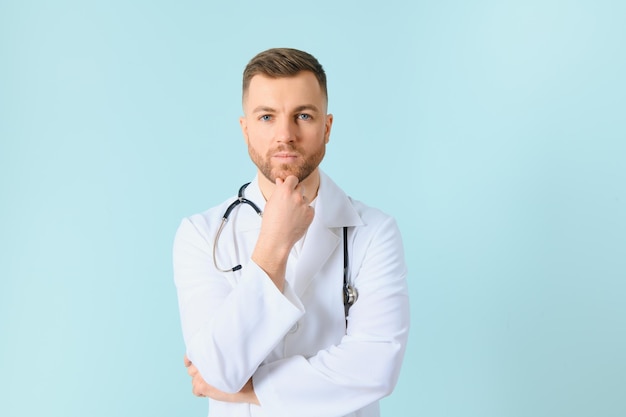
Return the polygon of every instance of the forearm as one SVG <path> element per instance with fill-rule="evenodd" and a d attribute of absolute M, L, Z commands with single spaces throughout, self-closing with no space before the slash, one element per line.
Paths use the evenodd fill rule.
<path fill-rule="evenodd" d="M 284 291 L 286 267 L 289 253 L 291 248 L 284 245 L 279 245 L 259 239 L 252 255 L 252 261 L 258 265 L 269 277 L 276 286 L 280 292 Z"/>
<path fill-rule="evenodd" d="M 321 351 L 309 360 L 301 356 L 296 356 L 266 364 L 260 366 L 253 378 L 255 392 L 265 412 L 269 415 L 297 415 L 301 417 L 317 417 L 346 415 L 379 400 L 392 392 L 397 382 L 405 350 L 402 341 L 393 342 L 352 340 L 348 339 L 335 348 Z"/>
<path fill-rule="evenodd" d="M 174 245 L 174 276 L 177 290 L 182 330 L 188 355 L 209 383 L 222 391 L 234 393 L 240 390 L 274 346 L 303 314 L 304 307 L 288 288 L 282 294 L 264 272 L 254 262 L 248 261 L 241 272 L 224 274 L 216 270 L 212 261 L 211 233 L 206 234 L 202 226 L 203 218 L 183 219 L 177 232 Z"/>
<path fill-rule="evenodd" d="M 302 315 L 304 309 L 287 285 L 285 295 L 279 291 L 258 266 L 251 264 L 246 266 L 248 276 L 241 276 L 241 282 L 221 304 L 218 311 L 215 311 L 208 322 L 200 321 L 199 317 L 187 317 L 186 321 L 197 329 L 186 343 L 188 356 L 209 384 L 223 391 L 233 393 L 239 391 L 275 346 Z"/>

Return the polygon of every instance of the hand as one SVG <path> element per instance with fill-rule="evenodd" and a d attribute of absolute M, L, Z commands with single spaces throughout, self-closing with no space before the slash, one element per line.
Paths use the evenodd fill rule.
<path fill-rule="evenodd" d="M 263 214 L 261 230 L 252 258 L 270 277 L 281 291 L 284 285 L 284 272 L 288 256 L 294 244 L 303 237 L 314 218 L 314 211 L 304 193 L 303 189 L 296 176 L 288 176 L 284 180 L 277 178 L 273 192 L 266 204 Z"/>
<path fill-rule="evenodd" d="M 295 176 L 289 176 L 284 179 L 276 178 L 276 185 L 272 194 L 265 206 L 263 215 L 261 233 L 259 240 L 263 239 L 278 249 L 283 249 L 289 252 L 295 243 L 303 237 L 314 217 L 314 211 L 304 193 L 303 187 Z"/>
<path fill-rule="evenodd" d="M 192 379 L 192 392 L 195 396 L 202 397 L 207 397 L 218 401 L 229 402 L 235 402 L 250 403 L 259 405 L 259 402 L 254 391 L 251 377 L 239 393 L 226 393 L 206 383 L 195 366 L 192 363 L 185 354 L 184 359 L 184 363 L 188 373 Z"/>

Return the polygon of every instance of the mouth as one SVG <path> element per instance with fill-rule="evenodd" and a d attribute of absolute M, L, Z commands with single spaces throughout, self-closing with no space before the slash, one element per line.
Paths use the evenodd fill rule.
<path fill-rule="evenodd" d="M 293 161 L 297 159 L 299 155 L 295 153 L 289 152 L 278 152 L 273 155 L 273 159 L 274 158 L 282 162 L 289 162 Z"/>

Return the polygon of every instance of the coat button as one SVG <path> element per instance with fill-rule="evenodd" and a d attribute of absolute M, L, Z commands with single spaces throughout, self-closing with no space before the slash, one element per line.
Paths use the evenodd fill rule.
<path fill-rule="evenodd" d="M 299 324 L 297 321 L 291 328 L 289 331 L 289 333 L 295 333 L 299 328 Z"/>

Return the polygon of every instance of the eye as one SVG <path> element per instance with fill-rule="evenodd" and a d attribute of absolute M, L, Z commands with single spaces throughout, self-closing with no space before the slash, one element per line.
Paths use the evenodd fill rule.
<path fill-rule="evenodd" d="M 267 115 L 264 115 L 260 116 L 259 120 L 266 122 L 271 120 L 271 115 L 265 114 Z"/>
<path fill-rule="evenodd" d="M 297 118 L 300 120 L 311 120 L 312 118 L 312 116 L 308 114 L 304 113 L 301 113 L 297 115 Z"/>

